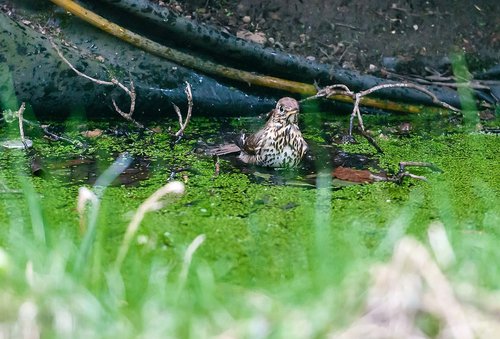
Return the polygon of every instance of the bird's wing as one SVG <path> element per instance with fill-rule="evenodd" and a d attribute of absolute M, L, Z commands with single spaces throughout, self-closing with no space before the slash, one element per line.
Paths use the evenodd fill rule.
<path fill-rule="evenodd" d="M 239 146 L 235 144 L 226 144 L 215 147 L 207 149 L 205 153 L 208 155 L 215 155 L 219 156 L 240 152 L 241 150 Z"/>
<path fill-rule="evenodd" d="M 248 136 L 249 137 L 243 136 L 242 150 L 249 154 L 255 155 L 260 146 L 259 140 L 260 141 L 262 137 L 264 133 L 264 129 L 261 129 L 255 133 Z"/>

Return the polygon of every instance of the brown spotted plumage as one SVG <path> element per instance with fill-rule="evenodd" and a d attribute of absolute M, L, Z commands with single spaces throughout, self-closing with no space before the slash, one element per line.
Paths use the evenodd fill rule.
<path fill-rule="evenodd" d="M 288 168 L 297 166 L 300 162 L 306 152 L 308 147 L 297 124 L 299 111 L 299 103 L 294 99 L 289 97 L 285 97 L 279 100 L 274 110 L 270 112 L 269 119 L 264 127 L 254 134 L 247 136 L 243 135 L 241 139 L 241 152 L 238 158 L 245 163 L 268 167 L 281 168 Z"/>

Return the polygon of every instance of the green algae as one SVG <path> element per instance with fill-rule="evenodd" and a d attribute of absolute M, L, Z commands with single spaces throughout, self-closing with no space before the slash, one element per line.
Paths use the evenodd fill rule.
<path fill-rule="evenodd" d="M 213 159 L 196 152 L 201 142 L 218 143 L 227 138 L 219 133 L 220 123 L 230 132 L 237 133 L 249 121 L 193 119 L 184 139 L 172 149 L 169 132 L 136 134 L 129 125 L 120 125 L 129 133 L 119 136 L 108 133 L 92 140 L 81 137 L 82 129 L 118 129 L 108 122 L 66 125 L 64 132 L 69 138 L 81 140 L 88 147 L 82 148 L 60 142 L 52 142 L 38 136 L 34 138 L 36 154 L 43 159 L 92 156 L 98 175 L 109 166 L 119 153 L 126 152 L 137 158 L 146 157 L 152 162 L 148 179 L 129 186 L 116 183 L 107 189 L 100 206 L 96 239 L 82 277 L 88 288 L 98 295 L 110 287 L 109 277 L 103 274 L 115 259 L 126 228 L 138 206 L 170 178 L 174 169 L 184 167 L 186 171 L 174 174 L 172 178 L 186 182 L 186 193 L 181 197 L 168 199 L 164 208 L 146 215 L 122 268 L 123 296 L 132 320 L 146 298 L 145 281 L 155 271 L 164 272 L 166 282 L 177 282 L 186 248 L 197 235 L 205 234 L 206 240 L 196 253 L 192 277 L 180 302 L 173 296 L 165 296 L 165 300 L 178 306 L 179 318 L 190 319 L 196 314 L 213 314 L 221 301 L 236 314 L 250 312 L 225 299 L 225 294 L 257 289 L 307 302 L 333 284 L 337 291 L 345 290 L 344 279 L 357 271 L 358 280 L 367 275 L 362 269 L 369 263 L 388 257 L 398 239 L 406 233 L 424 240 L 430 223 L 439 219 L 445 225 L 453 243 L 464 247 L 456 248 L 458 261 L 476 261 L 483 286 L 496 287 L 498 275 L 488 269 L 486 252 L 496 258 L 493 247 L 498 238 L 500 180 L 498 151 L 500 144 L 499 136 L 467 131 L 447 125 L 440 133 L 437 127 L 427 128 L 435 118 L 371 116 L 364 119 L 385 153 L 379 154 L 360 136 L 358 144 L 334 146 L 349 152 L 366 154 L 378 161 L 378 168 L 397 173 L 399 161 L 423 161 L 435 163 L 443 172 L 434 172 L 425 168 L 409 169 L 414 173 L 427 176 L 429 183 L 406 178 L 402 184 L 385 182 L 341 187 L 322 185 L 317 189 L 256 182 L 252 173 L 248 174 L 223 157 L 220 172 L 216 177 Z M 26 185 L 33 187 L 45 226 L 46 244 L 54 249 L 69 240 L 77 247 L 82 238 L 76 204 L 79 185 L 91 187 L 91 183 L 73 182 L 60 176 L 33 177 L 28 172 L 28 158 L 23 153 L 3 150 L 0 154 L 0 180 L 10 188 L 25 194 L 3 194 L 0 206 L 0 247 L 15 251 L 14 239 L 35 233 L 32 209 Z M 315 121 L 311 129 L 304 125 L 304 135 L 319 143 L 328 143 L 348 125 L 327 116 L 321 124 L 336 127 L 335 131 L 319 128 Z M 391 133 L 392 127 L 410 119 L 414 127 L 409 137 Z M 177 333 L 193 333 L 187 322 L 181 321 Z M 164 131 L 175 128 L 175 122 L 168 121 L 161 125 Z M 37 252 L 33 249 L 21 255 L 28 261 Z M 347 300 L 336 296 L 332 305 L 341 305 Z M 339 322 L 347 315 L 336 315 Z"/>
<path fill-rule="evenodd" d="M 165 182 L 174 168 L 185 167 L 190 171 L 174 175 L 176 179 L 187 180 L 187 194 L 158 212 L 147 216 L 140 231 L 150 242 L 140 253 L 165 251 L 164 255 L 174 261 L 175 255 L 169 256 L 201 232 L 207 235 L 206 245 L 200 251 L 206 260 L 215 263 L 221 260 L 232 267 L 227 279 L 241 283 L 263 279 L 272 281 L 301 271 L 289 268 L 292 261 L 303 270 L 308 270 L 307 252 L 311 249 L 317 194 L 316 190 L 294 187 L 255 184 L 248 175 L 241 173 L 223 160 L 223 171 L 215 177 L 212 158 L 194 153 L 199 138 L 206 136 L 208 141 L 216 142 L 221 140 L 216 132 L 219 122 L 206 119 L 194 119 L 186 138 L 171 150 L 169 133 L 144 134 L 129 132 L 127 136 L 118 137 L 106 134 L 96 139 L 83 140 L 76 127 L 67 126 L 64 132 L 68 137 L 85 141 L 87 148 L 83 149 L 60 142 L 37 140 L 35 148 L 40 157 L 64 157 L 70 155 L 93 154 L 101 169 L 108 167 L 119 152 L 128 152 L 136 157 L 148 157 L 153 163 L 151 176 L 136 187 L 112 187 L 103 199 L 102 216 L 102 239 L 114 239 L 105 243 L 104 252 L 114 253 L 128 221 L 127 217 L 157 188 Z M 375 248 L 384 236 L 391 221 L 395 219 L 410 199 L 412 192 L 418 191 L 423 200 L 412 210 L 413 216 L 408 222 L 407 232 L 423 237 L 428 224 L 435 219 L 449 219 L 445 213 L 452 215 L 449 225 L 463 231 L 472 227 L 477 230 L 492 229 L 491 222 L 484 222 L 484 214 L 498 207 L 490 201 L 499 193 L 500 181 L 497 152 L 500 142 L 498 136 L 475 133 L 463 133 L 432 135 L 433 130 L 427 130 L 418 135 L 407 137 L 380 137 L 376 140 L 384 150 L 384 154 L 377 154 L 367 142 L 358 137 L 360 144 L 341 146 L 345 151 L 370 154 L 379 161 L 379 167 L 396 173 L 399 161 L 422 161 L 435 163 L 444 172 L 438 173 L 425 169 L 412 169 L 413 173 L 424 175 L 429 179 L 429 183 L 406 179 L 403 184 L 381 183 L 334 188 L 326 203 L 330 210 L 329 226 L 333 232 L 351 232 L 359 234 L 363 247 Z M 75 234 L 77 217 L 74 209 L 78 188 L 62 179 L 28 178 L 41 197 L 42 209 L 54 228 Z M 329 137 L 322 134 L 316 125 L 309 129 L 305 126 L 304 131 L 305 136 L 316 135 L 312 139 L 318 143 Z M 388 128 L 388 117 L 367 118 L 365 123 L 376 126 L 377 120 L 382 120 L 381 128 Z M 165 249 L 163 242 L 165 232 L 171 235 L 171 244 Z M 12 177 L 12 169 L 3 168 L 4 178 Z M 4 150 L 2 162 L 8 162 L 10 155 Z M 487 199 L 481 195 L 485 191 L 479 187 L 488 187 Z M 441 204 L 446 204 L 449 212 L 440 211 Z M 242 121 L 233 121 L 236 130 L 240 127 Z M 86 126 L 89 130 L 100 125 L 93 123 Z M 477 206 L 470 207 L 472 201 L 477 202 Z"/>

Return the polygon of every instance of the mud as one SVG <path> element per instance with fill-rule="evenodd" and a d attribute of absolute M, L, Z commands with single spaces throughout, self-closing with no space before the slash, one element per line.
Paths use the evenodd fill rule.
<path fill-rule="evenodd" d="M 480 71 L 500 62 L 500 18 L 497 11 L 498 3 L 494 0 L 444 2 L 416 0 L 402 0 L 390 2 L 368 2 L 361 0 L 313 0 L 309 1 L 291 0 L 266 1 L 260 0 L 245 0 L 237 2 L 194 0 L 183 3 L 170 3 L 171 7 L 184 15 L 224 28 L 233 34 L 248 31 L 265 40 L 265 45 L 313 58 L 321 62 L 338 64 L 346 68 L 356 69 L 364 71 L 372 71 L 385 65 L 392 56 L 407 63 L 410 71 L 422 72 L 419 64 L 444 71 L 441 66 L 448 64 L 447 59 L 451 53 L 462 52 L 466 54 L 470 69 Z M 407 61 L 417 60 L 412 63 Z"/>

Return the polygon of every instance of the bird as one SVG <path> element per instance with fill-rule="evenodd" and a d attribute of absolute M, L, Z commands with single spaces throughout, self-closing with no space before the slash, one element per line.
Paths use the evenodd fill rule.
<path fill-rule="evenodd" d="M 302 160 L 308 149 L 307 143 L 303 137 L 298 125 L 299 103 L 294 99 L 290 97 L 283 97 L 277 103 L 275 108 L 267 114 L 268 119 L 264 127 L 259 130 L 255 133 L 248 136 L 243 134 L 238 141 L 234 144 L 222 146 L 213 154 L 218 155 L 222 155 L 239 151 L 238 159 L 247 164 L 275 168 L 292 168 L 297 166 Z"/>

